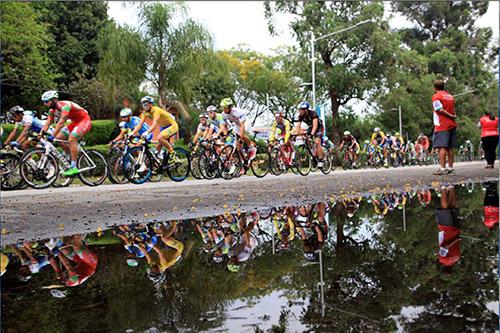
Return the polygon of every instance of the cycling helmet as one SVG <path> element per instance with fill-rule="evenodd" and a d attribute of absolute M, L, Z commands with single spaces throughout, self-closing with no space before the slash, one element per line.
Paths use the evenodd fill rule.
<path fill-rule="evenodd" d="M 277 117 L 283 117 L 284 115 L 282 111 L 279 111 L 274 114 L 276 118 Z"/>
<path fill-rule="evenodd" d="M 221 100 L 220 105 L 222 107 L 228 107 L 232 105 L 234 105 L 234 104 L 233 100 L 229 97 L 227 98 L 225 98 Z"/>
<path fill-rule="evenodd" d="M 54 90 L 52 90 L 44 92 L 41 98 L 42 102 L 45 103 L 49 101 L 54 98 L 58 98 L 58 92 Z"/>
<path fill-rule="evenodd" d="M 466 143 L 469 144 L 472 142 L 470 140 L 466 140 Z"/>
<path fill-rule="evenodd" d="M 209 105 L 206 109 L 207 112 L 216 112 L 217 108 L 213 105 Z"/>
<path fill-rule="evenodd" d="M 132 110 L 129 108 L 125 108 L 120 111 L 120 117 L 124 117 L 131 116 L 132 114 Z"/>
<path fill-rule="evenodd" d="M 199 119 L 206 118 L 204 119 L 208 119 L 208 115 L 204 113 L 199 115 Z"/>
<path fill-rule="evenodd" d="M 229 271 L 234 272 L 238 272 L 240 267 L 240 266 L 235 264 L 229 263 L 231 264 L 227 264 L 227 267 Z"/>
<path fill-rule="evenodd" d="M 141 99 L 141 104 L 147 103 L 154 104 L 154 100 L 153 98 L 149 96 L 146 96 Z"/>
<path fill-rule="evenodd" d="M 310 104 L 308 102 L 304 101 L 300 103 L 298 108 L 301 109 L 310 109 Z"/>
<path fill-rule="evenodd" d="M 386 137 L 391 137 L 392 135 L 390 133 L 386 133 Z"/>
<path fill-rule="evenodd" d="M 317 261 L 318 259 L 318 255 L 314 252 L 304 252 L 304 254 L 303 254 L 305 259 L 309 261 Z"/>
<path fill-rule="evenodd" d="M 344 136 L 349 136 L 351 134 L 350 131 L 344 131 L 343 135 L 344 133 Z"/>
<path fill-rule="evenodd" d="M 397 132 L 396 131 L 395 136 L 400 136 L 400 134 L 401 133 Z"/>
<path fill-rule="evenodd" d="M 375 127 L 373 131 L 375 132 L 379 132 L 380 130 L 380 128 L 379 127 Z"/>
<path fill-rule="evenodd" d="M 9 110 L 10 114 L 15 115 L 13 114 L 23 113 L 25 111 L 22 107 L 18 106 L 15 106 L 13 107 Z"/>
<path fill-rule="evenodd" d="M 166 273 L 164 272 L 155 272 L 148 269 L 147 274 L 149 279 L 155 284 L 159 284 L 163 283 L 166 279 Z"/>
<path fill-rule="evenodd" d="M 370 142 L 370 140 L 365 140 L 364 142 L 365 144 L 369 144 Z"/>
<path fill-rule="evenodd" d="M 214 262 L 217 263 L 221 263 L 223 261 L 223 257 L 221 256 L 214 256 L 213 259 Z"/>

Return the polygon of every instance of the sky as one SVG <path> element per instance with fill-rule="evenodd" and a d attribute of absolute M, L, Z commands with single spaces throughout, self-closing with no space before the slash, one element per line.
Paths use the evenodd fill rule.
<path fill-rule="evenodd" d="M 274 22 L 279 32 L 279 36 L 271 36 L 267 27 L 267 22 L 264 15 L 264 7 L 261 1 L 244 1 L 238 2 L 234 1 L 188 1 L 189 16 L 203 24 L 211 33 L 214 39 L 216 49 L 229 49 L 240 44 L 247 44 L 249 48 L 267 54 L 271 53 L 273 48 L 283 45 L 295 45 L 295 39 L 288 28 L 288 24 L 293 16 L 280 14 L 276 17 Z M 118 23 L 137 26 L 137 8 L 129 5 L 125 6 L 123 2 L 109 1 L 108 15 Z M 499 39 L 499 2 L 491 2 L 487 13 L 477 21 L 477 25 L 481 27 L 489 26 L 493 29 L 495 41 Z M 391 26 L 395 28 L 409 26 L 409 22 L 399 15 L 395 15 L 390 21 Z"/>

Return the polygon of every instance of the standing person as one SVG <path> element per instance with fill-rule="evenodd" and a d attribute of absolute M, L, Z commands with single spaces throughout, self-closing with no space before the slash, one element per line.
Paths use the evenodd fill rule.
<path fill-rule="evenodd" d="M 438 148 L 439 154 L 440 169 L 435 172 L 434 175 L 440 175 L 453 174 L 454 172 L 453 166 L 454 160 L 454 154 L 453 149 L 456 143 L 456 129 L 457 125 L 455 120 L 456 118 L 454 97 L 446 91 L 444 89 L 444 83 L 441 79 L 434 82 L 434 89 L 435 93 L 432 97 L 434 126 L 433 143 L 433 148 Z M 448 169 L 446 166 L 446 159 L 448 162 Z"/>
<path fill-rule="evenodd" d="M 493 116 L 490 112 L 485 112 L 483 117 L 481 117 L 478 126 L 481 130 L 481 140 L 484 151 L 485 157 L 487 164 L 486 169 L 494 169 L 494 164 L 496 157 L 496 150 L 499 140 L 498 117 Z"/>

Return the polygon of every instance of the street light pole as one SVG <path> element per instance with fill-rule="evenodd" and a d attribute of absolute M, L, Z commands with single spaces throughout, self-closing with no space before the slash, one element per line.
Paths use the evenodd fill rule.
<path fill-rule="evenodd" d="M 311 55 L 311 59 L 312 82 L 312 100 L 313 108 L 316 112 L 316 98 L 315 75 L 315 42 L 335 35 L 355 28 L 361 25 L 372 21 L 369 19 L 367 20 L 361 21 L 349 27 L 344 28 L 326 35 L 316 38 L 312 29 L 310 33 Z M 321 110 L 320 115 L 321 120 L 325 125 L 325 115 L 323 110 Z M 324 126 L 324 130 L 326 133 L 326 126 Z"/>
<path fill-rule="evenodd" d="M 402 113 L 401 106 L 398 107 L 399 115 L 399 132 L 401 136 L 403 135 L 402 126 Z"/>

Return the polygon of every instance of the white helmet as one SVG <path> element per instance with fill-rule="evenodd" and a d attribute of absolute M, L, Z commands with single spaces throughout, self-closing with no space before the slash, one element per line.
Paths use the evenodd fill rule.
<path fill-rule="evenodd" d="M 208 115 L 205 113 L 199 115 L 199 119 L 204 119 L 202 118 L 207 119 L 208 119 Z"/>
<path fill-rule="evenodd" d="M 379 132 L 380 130 L 380 128 L 379 127 L 375 127 L 374 130 L 374 132 Z"/>
<path fill-rule="evenodd" d="M 344 133 L 344 136 L 347 136 L 351 134 L 350 131 L 344 131 L 343 135 Z"/>
<path fill-rule="evenodd" d="M 132 110 L 129 108 L 125 108 L 120 111 L 120 117 L 126 117 L 132 115 Z"/>
<path fill-rule="evenodd" d="M 466 140 L 466 143 L 469 144 L 472 142 L 470 140 Z"/>
<path fill-rule="evenodd" d="M 41 98 L 42 102 L 45 103 L 49 101 L 54 98 L 58 98 L 58 92 L 54 90 L 52 90 L 44 92 Z"/>
<path fill-rule="evenodd" d="M 217 108 L 217 107 L 213 105 L 209 105 L 206 109 L 207 112 L 216 112 Z"/>

